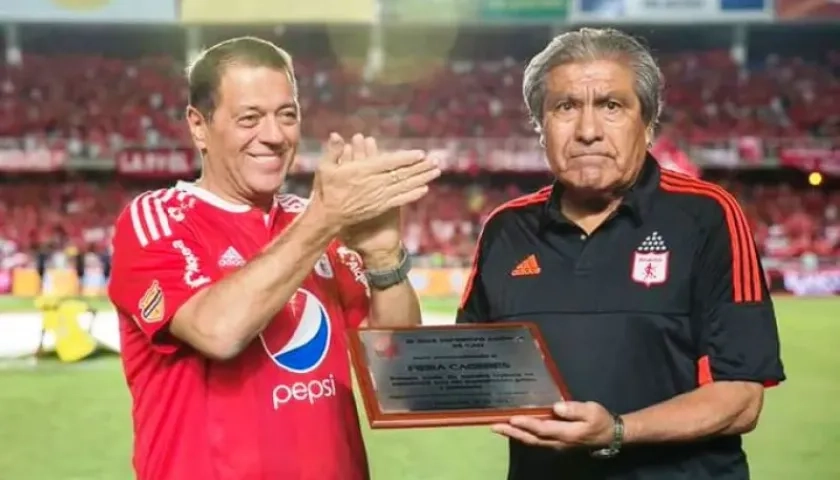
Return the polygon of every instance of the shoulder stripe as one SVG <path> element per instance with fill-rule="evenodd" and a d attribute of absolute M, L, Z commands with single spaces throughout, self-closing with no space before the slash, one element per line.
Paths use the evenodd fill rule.
<path fill-rule="evenodd" d="M 169 188 L 164 190 L 159 191 L 160 193 L 159 197 L 162 202 L 165 203 L 172 199 L 179 191 L 175 188 Z M 179 195 L 179 199 L 183 199 L 183 195 Z M 180 193 L 185 194 L 185 191 Z"/>
<path fill-rule="evenodd" d="M 131 203 L 129 207 L 132 229 L 141 247 L 145 247 L 149 243 L 141 224 L 140 217 L 139 197 L 136 197 Z"/>
<path fill-rule="evenodd" d="M 173 189 L 164 189 L 155 191 L 149 191 L 139 195 L 131 202 L 129 209 L 133 231 L 141 247 L 146 247 L 152 242 L 172 236 L 172 230 L 164 206 L 164 198 L 171 198 L 174 193 Z"/>
<path fill-rule="evenodd" d="M 167 216 L 164 206 L 165 199 L 171 189 L 155 191 L 155 197 L 152 201 L 154 205 L 155 212 L 160 221 L 163 236 L 168 237 L 172 235 L 172 231 L 170 227 L 168 215 Z"/>
<path fill-rule="evenodd" d="M 502 204 L 493 210 L 484 221 L 484 225 L 480 231 L 477 239 L 471 264 L 470 272 L 467 278 L 464 290 L 459 303 L 459 309 L 464 307 L 472 291 L 473 285 L 478 271 L 479 255 L 481 242 L 486 226 L 490 221 L 494 217 L 503 211 L 515 208 L 519 208 L 540 203 L 546 201 L 551 196 L 552 186 L 547 186 L 533 193 L 518 197 Z"/>
<path fill-rule="evenodd" d="M 662 171 L 660 186 L 666 191 L 681 194 L 691 194 L 703 196 L 713 199 L 722 207 L 729 232 L 732 258 L 732 280 L 733 300 L 737 303 L 761 301 L 763 296 L 761 285 L 761 272 L 752 234 L 746 218 L 736 199 L 729 192 L 717 185 L 680 174 Z"/>

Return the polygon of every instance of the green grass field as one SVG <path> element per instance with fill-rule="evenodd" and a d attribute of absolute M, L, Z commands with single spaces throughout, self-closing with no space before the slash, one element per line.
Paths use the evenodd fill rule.
<path fill-rule="evenodd" d="M 67 366 L 44 360 L 37 368 L 0 370 L 0 480 L 119 480 L 132 478 L 129 459 L 131 438 L 129 400 L 117 359 L 112 355 Z M 757 431 L 747 437 L 747 448 L 753 469 L 753 478 L 760 480 L 835 480 L 840 479 L 840 377 L 840 299 L 776 299 L 783 344 L 783 355 L 789 379 L 784 385 L 768 392 L 762 421 Z M 507 458 L 506 443 L 483 427 L 365 432 L 374 480 L 488 480 L 504 478 Z M 455 301 L 428 301 L 423 303 L 426 311 L 448 314 L 454 311 Z M 31 309 L 31 302 L 5 299 L 0 306 L 5 311 Z"/>

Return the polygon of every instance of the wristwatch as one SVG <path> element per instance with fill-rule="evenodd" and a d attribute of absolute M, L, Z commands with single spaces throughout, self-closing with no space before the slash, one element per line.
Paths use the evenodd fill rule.
<path fill-rule="evenodd" d="M 608 447 L 596 450 L 591 452 L 591 456 L 595 458 L 604 459 L 611 458 L 617 455 L 620 451 L 624 437 L 624 425 L 623 420 L 619 414 L 611 413 L 613 420 L 613 439 Z"/>
<path fill-rule="evenodd" d="M 412 266 L 410 257 L 404 246 L 400 247 L 400 260 L 397 268 L 382 270 L 365 270 L 365 276 L 371 288 L 379 290 L 383 290 L 403 282 L 408 278 L 408 274 Z"/>

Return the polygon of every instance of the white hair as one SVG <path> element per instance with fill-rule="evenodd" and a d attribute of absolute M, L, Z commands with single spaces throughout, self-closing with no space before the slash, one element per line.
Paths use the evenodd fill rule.
<path fill-rule="evenodd" d="M 641 105 L 641 116 L 646 126 L 652 130 L 657 126 L 662 108 L 663 76 L 650 51 L 636 39 L 626 33 L 610 28 L 599 29 L 591 28 L 581 28 L 580 30 L 564 33 L 557 36 L 540 52 L 532 58 L 524 72 L 523 81 L 523 95 L 533 125 L 541 136 L 544 110 L 546 76 L 555 67 L 569 63 L 607 59 L 614 59 L 626 62 L 635 73 L 635 91 Z"/>

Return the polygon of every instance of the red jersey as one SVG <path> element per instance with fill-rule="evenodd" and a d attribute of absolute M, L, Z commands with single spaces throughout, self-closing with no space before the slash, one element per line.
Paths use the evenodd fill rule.
<path fill-rule="evenodd" d="M 270 214 L 242 205 L 232 204 L 194 185 L 181 182 L 174 188 L 147 192 L 135 198 L 116 220 L 112 274 L 108 293 L 119 314 L 123 368 L 133 401 L 134 443 L 133 463 L 139 480 L 362 480 L 370 476 L 353 393 L 344 331 L 359 324 L 367 315 L 370 298 L 358 255 L 334 241 L 288 303 L 263 332 L 236 358 L 227 362 L 212 361 L 168 333 L 167 324 L 188 298 L 239 268 L 256 255 L 304 209 L 306 200 L 290 195 L 279 195 Z"/>

